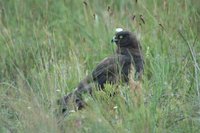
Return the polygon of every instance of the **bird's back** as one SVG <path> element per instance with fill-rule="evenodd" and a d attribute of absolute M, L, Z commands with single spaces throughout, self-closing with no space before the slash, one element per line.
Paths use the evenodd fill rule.
<path fill-rule="evenodd" d="M 120 54 L 116 54 L 113 56 L 109 57 L 105 59 L 97 65 L 97 66 L 92 73 L 93 79 L 93 80 L 97 82 L 99 86 L 103 88 L 105 83 L 109 83 L 114 84 L 121 80 L 121 81 L 126 82 L 128 82 L 128 74 L 130 69 L 131 59 L 130 57 L 125 55 Z"/>

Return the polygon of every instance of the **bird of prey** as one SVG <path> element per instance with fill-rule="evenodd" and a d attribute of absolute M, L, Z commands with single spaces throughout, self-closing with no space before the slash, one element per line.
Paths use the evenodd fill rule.
<path fill-rule="evenodd" d="M 117 46 L 116 52 L 112 55 L 106 58 L 99 63 L 93 71 L 80 82 L 75 90 L 71 93 L 65 96 L 60 100 L 59 99 L 59 104 L 61 104 L 62 108 L 62 112 L 65 112 L 69 101 L 71 99 L 76 106 L 78 110 L 83 108 L 85 106 L 85 102 L 82 99 L 82 94 L 87 92 L 91 94 L 94 88 L 93 89 L 91 84 L 96 84 L 98 88 L 103 89 L 105 83 L 115 84 L 120 83 L 128 83 L 129 81 L 129 75 L 131 68 L 131 66 L 134 66 L 135 70 L 135 75 L 136 79 L 140 80 L 142 77 L 144 66 L 144 62 L 141 50 L 141 46 L 135 35 L 131 32 L 120 28 L 116 28 L 116 33 L 112 40 L 112 42 L 116 44 Z"/>

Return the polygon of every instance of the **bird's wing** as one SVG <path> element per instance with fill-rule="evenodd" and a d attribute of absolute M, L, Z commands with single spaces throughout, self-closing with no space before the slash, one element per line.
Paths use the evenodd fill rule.
<path fill-rule="evenodd" d="M 127 76 L 128 74 L 128 70 L 131 62 L 131 58 L 127 56 L 118 54 L 113 56 L 105 58 L 104 60 L 99 63 L 92 73 L 93 80 L 98 82 L 98 84 L 102 86 L 104 83 L 109 82 L 116 82 L 111 80 L 116 80 L 117 79 L 114 79 L 118 77 L 120 73 L 126 73 Z"/>

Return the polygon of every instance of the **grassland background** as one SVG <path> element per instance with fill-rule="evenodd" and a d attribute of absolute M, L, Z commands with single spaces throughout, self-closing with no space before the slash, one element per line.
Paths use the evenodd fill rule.
<path fill-rule="evenodd" d="M 200 58 L 200 2 L 197 0 L 140 0 L 136 1 L 132 0 L 61 0 L 0 0 L 0 132 L 16 132 L 21 133 L 34 132 L 46 133 L 53 132 L 66 132 L 70 133 L 77 132 L 102 133 L 121 132 L 133 133 L 152 132 L 196 133 L 200 131 L 200 70 L 199 66 Z M 84 97 L 88 104 L 88 108 L 82 111 L 72 113 L 67 117 L 61 119 L 56 116 L 55 111 L 58 107 L 56 104 L 56 100 L 76 87 L 77 83 L 95 67 L 100 60 L 114 52 L 115 46 L 110 43 L 115 27 L 120 27 L 131 30 L 139 36 L 143 49 L 145 60 L 145 71 L 143 83 L 143 94 L 144 103 L 136 107 L 128 86 L 122 87 L 119 90 L 121 94 L 111 98 L 108 96 L 107 91 L 103 92 L 96 92 L 96 98 Z M 110 91 L 114 88 L 108 85 L 106 90 Z M 141 18 L 141 14 L 144 21 L 144 23 Z"/>

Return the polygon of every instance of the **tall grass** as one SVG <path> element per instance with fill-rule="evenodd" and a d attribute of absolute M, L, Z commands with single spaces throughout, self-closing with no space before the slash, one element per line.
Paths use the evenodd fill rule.
<path fill-rule="evenodd" d="M 143 0 L 133 1 L 129 0 L 101 1 L 90 0 L 85 1 L 79 0 L 62 0 L 58 1 L 50 0 L 17 0 L 13 1 L 9 0 L 2 0 L 0 3 L 0 117 L 0 132 L 75 132 L 93 132 L 97 133 L 108 132 L 126 132 L 130 133 L 153 132 L 176 132 L 195 133 L 200 130 L 200 52 L 200 20 L 200 2 L 197 0 L 151 0 L 147 1 Z M 143 49 L 145 60 L 145 72 L 142 87 L 144 103 L 142 103 L 138 106 L 134 104 L 133 96 L 128 86 L 120 86 L 117 90 L 119 93 L 114 97 L 109 96 L 110 92 L 116 87 L 107 85 L 104 92 L 100 91 L 95 92 L 95 97 L 84 96 L 89 106 L 84 110 L 70 113 L 66 118 L 58 117 L 55 112 L 59 108 L 56 103 L 56 100 L 74 89 L 80 80 L 85 76 L 105 57 L 110 55 L 114 52 L 115 46 L 110 43 L 115 27 L 121 27 L 135 32 L 140 39 Z"/>

